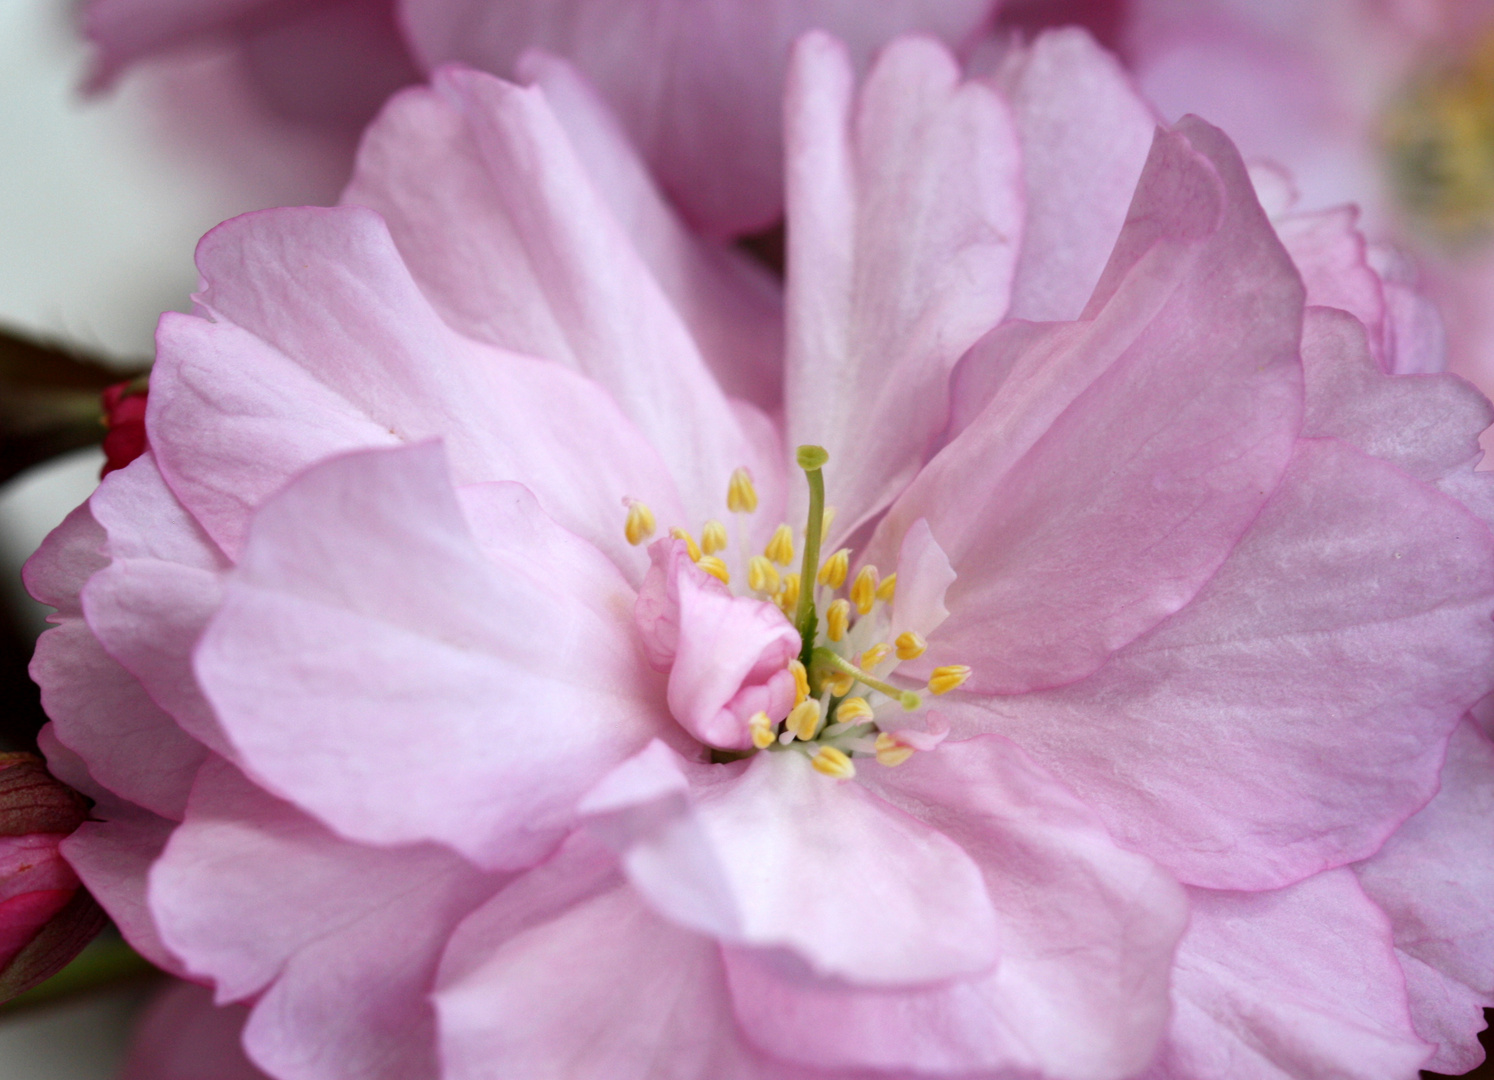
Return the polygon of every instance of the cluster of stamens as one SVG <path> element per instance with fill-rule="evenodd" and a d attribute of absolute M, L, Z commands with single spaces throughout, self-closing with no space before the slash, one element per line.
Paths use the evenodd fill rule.
<path fill-rule="evenodd" d="M 750 473 L 744 467 L 733 471 L 728 487 L 727 506 L 737 518 L 743 546 L 737 562 L 744 567 L 748 592 L 776 604 L 799 630 L 803 645 L 799 656 L 788 663 L 797 688 L 792 708 L 781 718 L 760 711 L 749 720 L 750 737 L 756 750 L 796 750 L 809 756 L 816 771 L 842 780 L 855 775 L 854 757 L 873 757 L 886 767 L 904 763 L 917 749 L 906 737 L 879 727 L 878 719 L 920 709 L 923 695 L 887 681 L 900 662 L 918 659 L 928 646 L 919 634 L 907 629 L 888 641 L 897 574 L 881 575 L 876 565 L 864 564 L 851 576 L 851 550 L 842 547 L 820 561 L 820 541 L 833 521 L 834 507 L 825 508 L 822 468 L 829 457 L 821 447 L 799 447 L 798 460 L 810 487 L 809 523 L 804 528 L 801 570 L 788 571 L 795 558 L 794 531 L 786 524 L 779 524 L 760 555 L 745 548 L 749 516 L 757 510 L 758 498 Z M 730 544 L 724 523 L 712 519 L 703 526 L 699 542 L 683 527 L 671 527 L 669 535 L 684 543 L 695 565 L 729 586 L 733 577 L 722 554 Z M 630 501 L 624 534 L 632 545 L 642 544 L 657 528 L 653 513 L 642 502 Z M 971 673 L 965 664 L 935 667 L 924 688 L 937 697 L 961 686 Z"/>

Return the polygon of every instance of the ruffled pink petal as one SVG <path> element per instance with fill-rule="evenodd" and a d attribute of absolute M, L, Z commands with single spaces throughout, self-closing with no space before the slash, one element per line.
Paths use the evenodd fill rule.
<path fill-rule="evenodd" d="M 558 841 L 576 798 L 612 767 L 646 743 L 665 721 L 657 680 L 641 664 L 627 619 L 633 591 L 600 553 L 575 558 L 577 546 L 518 485 L 504 485 L 505 505 L 489 508 L 511 519 L 504 546 L 478 549 L 451 487 L 441 446 L 426 444 L 390 451 L 369 451 L 327 461 L 307 471 L 261 509 L 196 657 L 197 676 L 248 771 L 267 786 L 348 836 L 378 845 L 436 839 L 487 866 L 522 867 Z"/>
<path fill-rule="evenodd" d="M 194 975 L 212 979 L 219 1003 L 258 997 L 243 1037 L 250 1057 L 270 1074 L 303 1078 L 404 1078 L 436 1075 L 433 1017 L 425 995 L 450 929 L 503 880 L 481 874 L 452 853 L 434 846 L 383 848 L 347 843 L 295 809 L 268 796 L 225 762 L 204 769 L 183 822 L 150 872 L 148 899 L 165 941 Z"/>
<path fill-rule="evenodd" d="M 1487 1027 L 1485 1009 L 1494 1004 L 1487 995 L 1480 994 L 1462 982 L 1397 949 L 1396 954 L 1405 976 L 1414 1027 L 1419 1037 L 1435 1046 L 1437 1051 L 1422 1066 L 1428 1071 L 1452 1075 L 1470 1072 L 1487 1059 L 1479 1036 Z"/>
<path fill-rule="evenodd" d="M 1262 893 L 1218 893 L 1190 889 L 1193 911 L 1187 935 L 1182 940 L 1173 977 L 1175 1012 L 1166 1047 L 1146 1080 L 1287 1080 L 1310 1076 L 1333 1076 L 1364 1080 L 1414 1076 L 1431 1051 L 1412 1030 L 1401 973 L 1390 945 L 1390 928 L 1383 914 L 1366 898 L 1347 869 L 1322 873 L 1285 889 Z"/>
<path fill-rule="evenodd" d="M 946 592 L 957 577 L 946 555 L 933 536 L 926 520 L 920 519 L 912 524 L 902 539 L 896 565 L 897 578 L 893 600 L 888 640 L 894 642 L 901 633 L 910 631 L 926 638 L 943 623 L 949 614 L 945 601 Z"/>
<path fill-rule="evenodd" d="M 515 479 L 533 489 L 547 513 L 642 575 L 643 559 L 622 540 L 623 497 L 646 499 L 664 521 L 680 513 L 663 463 L 600 388 L 555 364 L 519 357 L 462 338 L 442 324 L 405 269 L 382 221 L 368 209 L 346 208 L 267 211 L 238 218 L 212 231 L 198 247 L 198 263 L 207 285 L 198 300 L 214 320 L 172 314 L 162 319 L 147 420 L 161 471 L 187 508 L 226 551 L 236 555 L 253 508 L 309 464 L 340 451 L 441 437 L 447 442 L 457 483 Z"/>
<path fill-rule="evenodd" d="M 1386 299 L 1380 276 L 1368 265 L 1365 239 L 1357 228 L 1359 213 L 1355 207 L 1349 206 L 1314 213 L 1290 215 L 1274 220 L 1276 231 L 1302 276 L 1308 304 L 1342 310 L 1355 316 L 1365 327 L 1376 357 L 1384 356 L 1386 341 Z"/>
<path fill-rule="evenodd" d="M 612 856 L 581 836 L 473 913 L 456 931 L 443 959 L 435 995 L 446 1080 L 506 1080 L 511 1077 L 561 1076 L 575 1080 L 799 1080 L 801 1069 L 766 1061 L 744 1044 L 735 1027 L 716 943 L 661 918 L 618 876 Z"/>
<path fill-rule="evenodd" d="M 906 986 L 989 970 L 998 950 L 995 920 L 978 868 L 962 850 L 938 831 L 897 811 L 853 782 L 834 781 L 813 770 L 806 756 L 793 752 L 759 754 L 733 776 L 713 771 L 698 777 L 693 803 L 682 796 L 677 776 L 684 763 L 655 745 L 623 765 L 582 806 L 598 819 L 597 832 L 620 851 L 629 880 L 657 909 L 680 924 L 726 941 L 770 951 L 789 965 L 864 986 Z"/>
<path fill-rule="evenodd" d="M 669 672 L 668 699 L 671 712 L 679 723 L 706 745 L 727 749 L 746 749 L 752 746 L 748 722 L 758 710 L 779 721 L 794 705 L 795 684 L 786 664 L 800 653 L 800 636 L 775 605 L 748 597 L 735 597 L 723 583 L 695 566 L 683 540 L 660 540 L 650 546 L 651 566 L 638 595 L 633 614 L 647 655 L 655 669 Z"/>
<path fill-rule="evenodd" d="M 930 40 L 900 38 L 882 53 L 858 94 L 848 51 L 824 33 L 807 34 L 796 46 L 786 93 L 788 225 L 787 422 L 790 444 L 814 443 L 828 448 L 830 500 L 838 509 L 834 533 L 844 537 L 894 498 L 918 470 L 947 419 L 947 377 L 961 353 L 1005 314 L 1022 226 L 1020 158 L 1016 132 L 1001 99 L 982 83 L 964 82 L 954 58 Z"/>
<path fill-rule="evenodd" d="M 187 43 L 200 36 L 224 31 L 243 18 L 272 5 L 274 0 L 92 0 L 83 11 L 82 29 L 98 50 L 90 83 L 96 88 L 106 86 L 130 63 L 152 53 Z"/>
<path fill-rule="evenodd" d="M 1011 317 L 1038 321 L 1071 320 L 1079 315 L 1091 295 L 1119 234 L 1153 140 L 1157 117 L 1140 97 L 1117 60 L 1081 29 L 1066 28 L 1042 34 L 1027 47 L 1011 51 L 993 81 L 1007 93 L 1021 138 L 1026 212 L 1022 247 L 1012 288 Z"/>
<path fill-rule="evenodd" d="M 394 240 L 415 277 L 447 322 L 466 335 L 517 352 L 563 362 L 601 383 L 660 453 L 680 489 L 687 517 L 666 522 L 696 528 L 699 522 L 724 514 L 728 477 L 739 465 L 754 469 L 775 492 L 782 462 L 755 461 L 749 441 L 680 315 L 592 178 L 540 87 L 516 87 L 485 74 L 452 68 L 438 72 L 432 88 L 412 90 L 395 99 L 364 140 L 358 172 L 343 201 L 371 206 L 387 215 Z"/>
<path fill-rule="evenodd" d="M 567 57 L 597 86 L 660 181 L 694 225 L 721 236 L 769 226 L 781 213 L 783 156 L 780 102 L 792 41 L 817 26 L 845 38 L 859 66 L 863 66 L 876 49 L 900 33 L 923 29 L 955 45 L 975 30 L 992 6 L 990 0 L 886 0 L 874 5 L 848 6 L 838 0 L 772 0 L 745 4 L 737 0 L 707 0 L 686 4 L 661 4 L 654 0 L 558 0 L 496 4 L 465 0 L 402 0 L 401 11 L 415 51 L 429 69 L 456 59 L 507 77 L 526 47 L 533 46 Z"/>
<path fill-rule="evenodd" d="M 107 536 L 95 519 L 89 505 L 86 501 L 70 512 L 58 526 L 49 533 L 22 568 L 22 580 L 29 594 L 40 603 L 53 607 L 58 613 L 48 621 L 59 622 L 61 617 L 81 616 L 80 593 L 88 578 L 108 563 L 108 556 L 104 552 Z"/>
<path fill-rule="evenodd" d="M 242 1006 L 215 1006 L 209 989 L 187 982 L 173 981 L 156 994 L 136 1026 L 119 1080 L 269 1080 L 265 1075 L 247 1059 L 240 1037 L 249 1010 Z"/>
<path fill-rule="evenodd" d="M 1366 857 L 1434 793 L 1447 737 L 1464 711 L 1487 691 L 1494 660 L 1494 543 L 1485 528 L 1462 507 L 1394 467 L 1332 440 L 1303 440 L 1285 479 L 1230 558 L 1190 606 L 1121 653 L 1090 679 L 1061 690 L 1013 698 L 991 698 L 969 713 L 948 699 L 940 708 L 959 732 L 994 729 L 1008 735 L 1095 807 L 1120 842 L 1149 855 L 1190 884 L 1239 889 L 1277 888 L 1323 869 Z"/>
<path fill-rule="evenodd" d="M 1187 604 L 1239 541 L 1282 474 L 1300 423 L 1301 379 L 1298 357 L 1303 288 L 1256 201 L 1244 168 L 1221 132 L 1190 120 L 1173 131 L 1160 131 L 1116 251 L 1079 326 L 1023 338 L 1027 346 L 981 413 L 919 475 L 882 522 L 872 547 L 885 544 L 923 516 L 959 574 L 946 599 L 952 613 L 919 666 L 964 662 L 974 668 L 970 689 L 1007 694 L 1070 682 L 1095 670 L 1115 651 Z"/>
<path fill-rule="evenodd" d="M 1093 814 L 1005 740 L 987 737 L 918 754 L 897 769 L 870 765 L 857 775 L 889 802 L 934 824 L 980 863 L 996 911 L 1003 952 L 993 973 L 926 989 L 871 991 L 779 971 L 744 950 L 727 950 L 727 967 L 738 1015 L 751 1040 L 773 1053 L 824 1068 L 911 1069 L 920 1074 L 1031 1074 L 1071 1080 L 1129 1077 L 1146 1064 L 1166 1028 L 1171 957 L 1188 915 L 1182 890 L 1150 861 L 1115 847 Z M 849 918 L 858 919 L 862 910 L 853 904 Z"/>
<path fill-rule="evenodd" d="M 1482 1008 L 1494 1006 L 1494 830 L 1494 744 L 1466 720 L 1453 735 L 1441 776 L 1441 788 L 1429 804 L 1405 823 L 1372 858 L 1354 867 L 1367 894 L 1390 917 L 1398 952 L 1432 970 L 1410 983 L 1412 1016 L 1423 1038 L 1440 1043 L 1436 1069 L 1464 1072 L 1484 1060 L 1476 1035 L 1482 1028 Z M 1450 1042 L 1443 1033 L 1452 1030 L 1462 1037 Z M 1438 989 L 1434 975 L 1453 986 Z"/>

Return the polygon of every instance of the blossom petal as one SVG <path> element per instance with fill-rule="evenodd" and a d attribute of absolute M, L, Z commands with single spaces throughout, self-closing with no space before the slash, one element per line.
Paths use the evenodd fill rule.
<path fill-rule="evenodd" d="M 540 87 L 518 87 L 482 73 L 452 68 L 438 72 L 432 88 L 407 91 L 392 103 L 364 143 L 357 176 L 343 199 L 387 212 L 393 238 L 418 282 L 449 323 L 464 334 L 503 348 L 567 364 L 603 385 L 663 457 L 684 499 L 687 526 L 722 514 L 729 475 L 741 465 L 768 479 L 775 470 L 751 457 L 752 446 L 671 300 L 595 184 Z"/>
<path fill-rule="evenodd" d="M 1302 276 L 1308 305 L 1338 309 L 1350 313 L 1362 323 L 1377 357 L 1384 354 L 1386 330 L 1386 298 L 1380 277 L 1368 264 L 1366 242 L 1357 228 L 1358 210 L 1354 207 L 1339 207 L 1331 210 L 1285 216 L 1274 221 L 1276 231 Z"/>
<path fill-rule="evenodd" d="M 838 509 L 834 533 L 844 537 L 895 497 L 921 464 L 947 419 L 947 377 L 961 353 L 1001 318 L 1006 310 L 1021 228 L 1021 175 L 1016 133 L 999 97 L 984 84 L 963 81 L 954 58 L 929 40 L 899 39 L 883 52 L 857 96 L 847 50 L 824 34 L 809 34 L 796 45 L 786 96 L 788 160 L 787 426 L 791 444 L 815 443 L 828 449 L 830 500 Z"/>
<path fill-rule="evenodd" d="M 442 324 L 405 269 L 381 219 L 364 208 L 271 210 L 238 218 L 214 229 L 198 247 L 198 264 L 207 285 L 198 300 L 214 320 L 171 314 L 162 320 L 147 419 L 159 465 L 170 486 L 210 535 L 231 555 L 238 552 L 251 510 L 307 465 L 340 451 L 444 437 L 457 483 L 512 479 L 530 486 L 549 515 L 642 575 L 643 559 L 622 540 L 622 497 L 646 499 L 665 520 L 680 513 L 664 464 L 601 389 L 557 365 L 502 352 L 461 337 Z"/>
<path fill-rule="evenodd" d="M 1157 120 L 1115 58 L 1079 28 L 1066 28 L 1041 34 L 1028 47 L 1013 51 L 996 78 L 1010 101 L 1021 138 L 1026 212 L 1023 242 L 1012 289 L 1011 317 L 1038 321 L 1077 319 L 1099 278 L 1121 229 L 1153 140 Z"/>
<path fill-rule="evenodd" d="M 926 638 L 946 620 L 949 613 L 944 601 L 947 591 L 956 576 L 945 553 L 934 538 L 926 520 L 918 519 L 906 532 L 901 543 L 896 566 L 897 580 L 893 600 L 888 641 L 894 641 L 903 632 L 912 631 Z"/>
<path fill-rule="evenodd" d="M 657 747 L 641 752 L 610 778 L 584 805 L 602 817 L 600 834 L 620 850 L 629 879 L 655 908 L 681 924 L 726 941 L 768 950 L 790 950 L 822 975 L 870 986 L 904 986 L 989 970 L 998 952 L 994 915 L 977 867 L 960 848 L 934 829 L 900 813 L 851 782 L 837 782 L 815 772 L 806 756 L 794 752 L 758 754 L 732 779 L 712 775 L 689 806 L 670 775 Z M 652 786 L 628 777 L 637 770 L 658 777 Z M 624 806 L 617 792 L 630 792 L 639 804 Z"/>
<path fill-rule="evenodd" d="M 1306 1076 L 1339 1076 L 1360 1080 L 1413 1075 L 1430 1053 L 1412 1029 L 1386 918 L 1364 896 L 1347 869 L 1320 874 L 1285 889 L 1262 893 L 1217 893 L 1190 889 L 1193 915 L 1180 948 L 1174 975 L 1175 1014 L 1167 1046 L 1148 1080 L 1209 1080 L 1222 1076 L 1247 1080 L 1286 1080 Z"/>
<path fill-rule="evenodd" d="M 800 636 L 775 605 L 749 597 L 732 595 L 726 586 L 694 565 L 683 541 L 663 539 L 650 546 L 652 566 L 643 583 L 634 612 L 645 649 L 656 669 L 669 671 L 668 698 L 671 714 L 692 734 L 707 745 L 727 749 L 748 749 L 752 745 L 748 722 L 760 710 L 780 720 L 794 704 L 795 684 L 786 664 L 800 653 Z"/>
<path fill-rule="evenodd" d="M 64 520 L 48 534 L 23 567 L 22 580 L 29 594 L 40 603 L 53 607 L 58 613 L 48 620 L 56 623 L 66 616 L 81 616 L 80 593 L 88 578 L 109 563 L 104 551 L 107 535 L 94 517 L 88 501 L 68 513 Z"/>
<path fill-rule="evenodd" d="M 269 796 L 225 762 L 204 768 L 185 819 L 150 872 L 149 901 L 167 943 L 194 975 L 213 979 L 219 1003 L 258 997 L 244 1034 L 246 1047 L 257 1064 L 276 1076 L 360 1080 L 436 1076 L 433 1018 L 425 995 L 449 931 L 502 880 L 485 877 L 456 855 L 435 846 L 383 848 L 344 842 L 307 816 Z"/>
<path fill-rule="evenodd" d="M 1300 423 L 1301 379 L 1298 357 L 1303 288 L 1258 205 L 1243 166 L 1221 133 L 1193 120 L 1170 132 L 1160 130 L 1125 228 L 1081 324 L 1056 338 L 1038 335 L 982 411 L 922 472 L 878 527 L 882 547 L 924 516 L 959 574 L 946 600 L 952 613 L 920 665 L 967 663 L 975 669 L 968 686 L 985 693 L 1016 693 L 1071 681 L 1095 671 L 1111 653 L 1184 606 L 1228 555 L 1282 475 Z"/>
<path fill-rule="evenodd" d="M 940 828 L 981 864 L 997 915 L 1004 951 L 993 973 L 925 989 L 871 991 L 826 980 L 789 976 L 742 949 L 727 949 L 727 968 L 739 1018 L 752 1041 L 773 1053 L 824 1068 L 912 1069 L 925 1074 L 1020 1072 L 1070 1080 L 1131 1077 L 1149 1060 L 1167 1025 L 1170 960 L 1188 914 L 1182 890 L 1153 863 L 1116 847 L 1093 814 L 1004 739 L 986 737 L 918 754 L 894 770 L 870 765 L 861 775 L 881 797 Z M 862 914 L 852 898 L 850 919 Z"/>
<path fill-rule="evenodd" d="M 348 836 L 380 845 L 438 839 L 486 866 L 520 866 L 532 861 L 560 838 L 575 799 L 611 767 L 645 744 L 664 720 L 657 682 L 640 661 L 627 620 L 633 592 L 604 558 L 568 558 L 575 546 L 518 485 L 503 485 L 510 522 L 505 550 L 478 549 L 452 490 L 440 446 L 428 444 L 391 451 L 367 451 L 316 465 L 266 504 L 256 517 L 240 565 L 226 583 L 225 600 L 196 653 L 197 676 L 251 775 Z"/>
<path fill-rule="evenodd" d="M 1412 1016 L 1424 1038 L 1431 1040 L 1439 1030 L 1463 1028 L 1460 1042 L 1440 1045 L 1435 1069 L 1465 1072 L 1484 1060 L 1476 1033 L 1482 1029 L 1482 1008 L 1494 1006 L 1494 838 L 1488 825 L 1494 818 L 1494 745 L 1467 720 L 1453 733 L 1437 796 L 1393 834 L 1377 854 L 1354 867 L 1367 894 L 1390 917 L 1398 952 L 1431 970 L 1422 978 L 1410 977 Z M 1433 996 L 1416 992 L 1432 983 L 1434 974 L 1452 985 Z"/>
<path fill-rule="evenodd" d="M 1494 539 L 1465 509 L 1394 467 L 1332 440 L 1303 440 L 1284 481 L 1229 559 L 1190 606 L 1118 655 L 1093 677 L 1060 690 L 985 702 L 966 713 L 954 702 L 940 705 L 958 734 L 991 729 L 1008 735 L 1095 807 L 1120 842 L 1151 856 L 1190 884 L 1233 889 L 1272 889 L 1373 853 L 1396 827 L 1432 796 L 1448 735 L 1464 711 L 1487 691 L 1494 660 Z"/>
<path fill-rule="evenodd" d="M 210 989 L 187 982 L 173 981 L 156 994 L 137 1023 L 119 1080 L 203 1080 L 208 1075 L 214 1080 L 269 1080 L 266 1076 L 245 1057 L 240 1036 L 249 1010 L 241 1006 L 215 1007 Z"/>
<path fill-rule="evenodd" d="M 925 29 L 956 45 L 977 28 L 992 6 L 990 0 L 882 0 L 878 4 L 848 6 L 839 0 L 761 0 L 748 4 L 718 0 L 672 5 L 645 0 L 547 0 L 543 3 L 490 4 L 468 0 L 401 0 L 402 15 L 415 51 L 428 69 L 458 59 L 501 75 L 509 75 L 526 46 L 537 46 L 571 59 L 610 103 L 654 173 L 694 225 L 719 236 L 768 227 L 782 209 L 781 92 L 792 40 L 817 26 L 845 37 L 861 66 L 875 50 L 900 32 Z"/>

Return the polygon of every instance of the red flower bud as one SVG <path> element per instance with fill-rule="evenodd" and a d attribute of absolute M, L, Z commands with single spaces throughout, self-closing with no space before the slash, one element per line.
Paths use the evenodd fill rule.
<path fill-rule="evenodd" d="M 108 430 L 102 445 L 107 458 L 100 477 L 124 467 L 141 455 L 147 447 L 145 415 L 148 398 L 148 388 L 139 377 L 110 386 L 102 393 L 103 421 Z"/>
<path fill-rule="evenodd" d="M 0 753 L 0 1002 L 16 996 L 63 968 L 108 922 L 57 848 L 87 817 L 87 805 L 80 795 L 50 776 L 41 760 L 26 753 Z"/>

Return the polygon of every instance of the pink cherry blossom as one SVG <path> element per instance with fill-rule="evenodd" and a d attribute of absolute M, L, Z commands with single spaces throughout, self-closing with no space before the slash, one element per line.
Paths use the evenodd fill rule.
<path fill-rule="evenodd" d="M 52 766 L 98 802 L 64 852 L 139 950 L 243 1015 L 242 1047 L 275 1078 L 720 1077 L 1409 1077 L 1425 1062 L 1471 1064 L 1494 913 L 1483 871 L 1492 750 L 1465 714 L 1494 684 L 1494 501 L 1474 462 L 1489 403 L 1427 360 L 1410 312 L 1389 304 L 1349 222 L 1266 214 L 1272 174 L 1250 175 L 1225 134 L 1193 118 L 1159 128 L 1112 58 L 1074 30 L 1040 37 L 974 80 L 932 39 L 897 39 L 858 83 L 851 49 L 818 32 L 795 45 L 784 95 L 788 271 L 783 285 L 686 232 L 595 95 L 564 62 L 532 54 L 522 86 L 456 67 L 394 98 L 367 134 L 343 206 L 251 213 L 204 238 L 195 312 L 163 316 L 146 418 L 150 450 L 103 482 L 28 564 L 31 591 L 59 610 L 32 666 L 54 721 L 44 736 Z M 158 1029 L 215 1034 L 187 999 Z"/>

